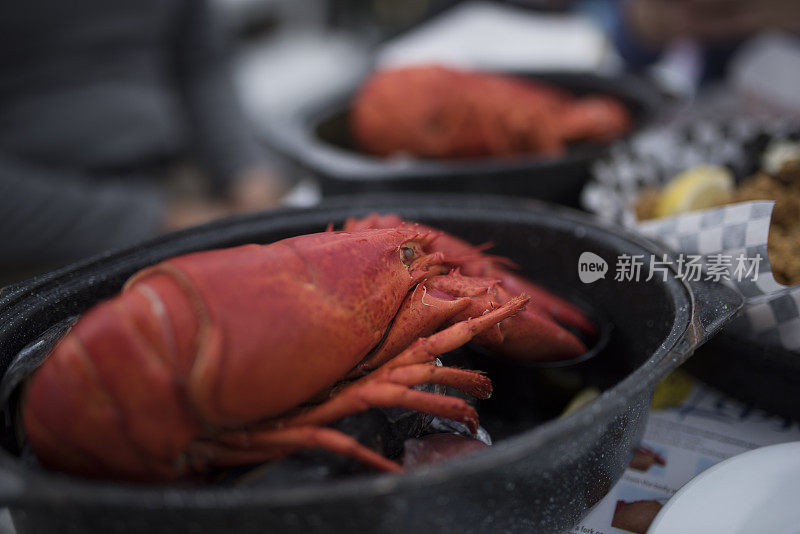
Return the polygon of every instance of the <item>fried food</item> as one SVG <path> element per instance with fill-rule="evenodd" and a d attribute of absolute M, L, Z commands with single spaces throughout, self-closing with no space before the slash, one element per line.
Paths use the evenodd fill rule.
<path fill-rule="evenodd" d="M 784 161 L 776 173 L 770 174 L 762 170 L 743 180 L 726 200 L 716 205 L 759 200 L 775 200 L 768 240 L 768 252 L 773 275 L 776 281 L 785 285 L 800 284 L 800 160 Z M 633 207 L 639 221 L 657 218 L 659 214 L 658 206 L 661 202 L 663 190 L 647 189 L 641 193 Z"/>
<path fill-rule="evenodd" d="M 734 193 L 734 202 L 740 202 L 756 200 L 775 200 L 770 227 L 768 243 L 768 251 L 774 279 L 783 285 L 800 284 L 800 172 L 796 172 L 800 165 L 800 161 L 795 161 L 784 165 L 774 177 L 761 171 L 745 180 Z"/>

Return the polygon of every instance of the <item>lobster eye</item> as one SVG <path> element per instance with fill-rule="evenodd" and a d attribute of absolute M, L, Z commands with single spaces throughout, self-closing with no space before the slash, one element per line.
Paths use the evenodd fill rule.
<path fill-rule="evenodd" d="M 422 256 L 424 256 L 424 252 L 421 244 L 416 241 L 408 241 L 400 245 L 399 250 L 400 254 L 400 258 L 403 264 L 409 267 Z"/>

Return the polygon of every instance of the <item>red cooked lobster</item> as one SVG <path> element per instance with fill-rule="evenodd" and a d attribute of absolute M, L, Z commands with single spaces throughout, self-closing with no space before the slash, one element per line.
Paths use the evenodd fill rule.
<path fill-rule="evenodd" d="M 540 336 L 553 357 L 572 357 L 586 349 L 578 340 L 562 336 L 544 311 L 525 312 L 529 296 L 519 295 L 490 269 L 467 277 L 483 254 L 473 246 L 452 255 L 445 244 L 452 238 L 432 229 L 400 224 L 382 230 L 370 227 L 397 221 L 376 217 L 349 222 L 346 231 L 303 235 L 267 245 L 253 245 L 181 255 L 140 271 L 127 282 L 120 294 L 91 308 L 59 342 L 25 387 L 22 411 L 23 423 L 31 448 L 45 467 L 90 477 L 138 480 L 169 480 L 215 467 L 271 461 L 301 449 L 324 448 L 386 471 L 400 470 L 400 466 L 326 424 L 373 407 L 403 407 L 463 422 L 475 432 L 478 424 L 477 412 L 462 399 L 414 390 L 409 387 L 427 382 L 450 386 L 482 399 L 491 395 L 491 381 L 478 371 L 432 365 L 436 356 L 460 346 L 476 336 L 486 345 L 514 355 L 537 343 L 520 338 Z M 551 311 L 564 312 L 558 303 Z M 461 274 L 451 268 L 461 264 Z"/>
<path fill-rule="evenodd" d="M 602 95 L 589 95 L 578 98 L 550 84 L 504 75 L 459 70 L 435 65 L 425 65 L 386 70 L 375 73 L 359 90 L 352 105 L 351 130 L 359 146 L 366 151 L 381 156 L 403 153 L 432 158 L 467 158 L 534 153 L 552 156 L 562 153 L 568 143 L 579 141 L 605 142 L 621 136 L 631 128 L 631 116 L 626 107 L 616 98 Z"/>

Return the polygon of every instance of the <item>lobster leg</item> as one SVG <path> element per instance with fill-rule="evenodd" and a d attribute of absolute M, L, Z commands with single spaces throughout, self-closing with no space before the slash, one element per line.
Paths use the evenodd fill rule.
<path fill-rule="evenodd" d="M 597 326 L 592 323 L 581 309 L 539 285 L 526 279 L 518 274 L 492 266 L 493 275 L 501 279 L 501 287 L 511 294 L 525 293 L 532 296 L 531 311 L 538 310 L 563 324 L 573 326 L 577 328 L 587 335 L 593 335 L 597 333 Z"/>
<path fill-rule="evenodd" d="M 432 362 L 438 355 L 457 348 L 470 340 L 477 333 L 519 312 L 529 299 L 521 296 L 512 299 L 505 305 L 484 315 L 457 323 L 427 338 L 420 339 L 376 371 L 348 387 L 329 400 L 299 415 L 275 422 L 282 427 L 326 424 L 350 415 L 364 411 L 372 407 L 399 407 L 427 413 L 465 423 L 472 432 L 477 431 L 478 420 L 476 411 L 462 399 L 432 394 L 409 389 L 408 386 L 426 383 L 432 376 L 449 383 L 462 385 L 467 378 L 477 385 L 470 385 L 470 389 L 476 389 L 489 380 L 477 373 L 461 374 L 445 371 L 429 371 L 422 369 L 417 365 Z M 490 391 L 476 391 L 486 395 Z M 393 383 L 397 379 L 401 384 Z"/>
<path fill-rule="evenodd" d="M 520 295 L 511 299 L 502 306 L 483 315 L 459 322 L 429 337 L 419 339 L 403 352 L 366 378 L 370 380 L 379 379 L 388 369 L 416 363 L 430 363 L 439 355 L 457 348 L 469 341 L 478 333 L 521 311 L 529 301 L 529 297 Z"/>
<path fill-rule="evenodd" d="M 365 375 L 389 361 L 421 336 L 429 336 L 447 321 L 468 307 L 470 303 L 468 298 L 455 298 L 439 291 L 432 291 L 428 289 L 426 283 L 421 283 L 406 298 L 397 313 L 392 325 L 385 338 L 376 349 L 344 378 L 349 379 L 357 378 Z"/>
<path fill-rule="evenodd" d="M 480 372 L 467 369 L 461 369 L 450 367 L 441 367 L 429 364 L 412 364 L 390 369 L 382 379 L 390 383 L 411 386 L 427 383 L 448 386 L 480 399 L 488 399 L 492 392 L 492 385 L 490 379 Z"/>
<path fill-rule="evenodd" d="M 401 466 L 365 447 L 352 438 L 336 430 L 319 426 L 374 407 L 399 407 L 429 413 L 464 423 L 474 433 L 478 427 L 478 416 L 474 409 L 462 399 L 413 390 L 407 387 L 428 382 L 450 385 L 485 398 L 491 393 L 491 382 L 479 372 L 428 365 L 423 362 L 430 362 L 440 353 L 457 347 L 467 342 L 478 332 L 520 311 L 529 300 L 525 297 L 516 297 L 507 304 L 480 317 L 460 322 L 427 338 L 420 339 L 377 371 L 351 385 L 329 400 L 303 413 L 271 422 L 275 427 L 257 431 L 230 431 L 217 434 L 214 443 L 196 443 L 192 445 L 192 456 L 195 461 L 204 460 L 208 464 L 219 466 L 261 462 L 276 459 L 300 449 L 322 448 L 335 453 L 351 457 L 383 471 L 402 471 Z M 388 365 L 401 360 L 399 365 Z"/>
<path fill-rule="evenodd" d="M 464 309 L 462 313 L 455 315 L 452 319 L 452 323 L 472 317 L 479 317 L 488 310 L 496 309 L 509 298 L 501 300 L 496 298 L 498 281 L 488 278 L 470 277 L 461 275 L 460 271 L 457 267 L 446 276 L 437 276 L 426 281 L 426 285 L 433 290 L 442 292 L 449 295 L 469 297 L 469 306 Z M 501 328 L 501 322 L 483 330 L 474 337 L 473 341 L 482 345 L 500 345 L 503 341 L 503 334 Z"/>
<path fill-rule="evenodd" d="M 474 337 L 474 342 L 490 349 L 496 353 L 510 358 L 530 361 L 567 359 L 576 357 L 586 352 L 587 348 L 581 340 L 558 324 L 548 315 L 536 309 L 536 295 L 531 295 L 531 304 L 516 315 L 483 330 Z M 464 276 L 456 269 L 445 276 L 434 276 L 425 281 L 423 286 L 429 294 L 440 294 L 469 302 L 461 311 L 453 314 L 447 321 L 454 322 L 471 317 L 480 317 L 485 311 L 499 307 L 500 303 L 508 302 L 513 296 L 496 279 Z"/>
<path fill-rule="evenodd" d="M 349 457 L 382 471 L 397 472 L 402 470 L 401 466 L 363 445 L 351 437 L 335 429 L 315 426 L 299 426 L 294 427 L 252 432 L 245 431 L 237 432 L 229 432 L 218 436 L 218 441 L 211 443 L 200 442 L 191 445 L 190 456 L 197 461 L 210 465 L 220 467 L 270 461 L 286 456 L 300 449 L 324 449 L 336 454 Z"/>
<path fill-rule="evenodd" d="M 451 387 L 477 398 L 485 399 L 491 397 L 492 387 L 491 381 L 481 372 L 472 370 L 438 366 L 427 363 L 421 363 L 394 368 L 382 379 L 397 385 L 413 386 L 425 383 L 442 385 Z M 320 404 L 334 397 L 352 385 L 353 382 L 342 382 L 333 387 L 322 392 L 309 402 L 311 404 Z"/>
<path fill-rule="evenodd" d="M 355 383 L 324 403 L 296 416 L 275 422 L 280 427 L 315 425 L 324 425 L 351 415 L 365 411 L 373 407 L 390 408 L 395 407 L 424 412 L 463 423 L 473 431 L 477 431 L 478 417 L 474 409 L 462 399 L 434 394 L 410 389 L 405 385 L 392 384 L 386 381 L 371 381 Z"/>

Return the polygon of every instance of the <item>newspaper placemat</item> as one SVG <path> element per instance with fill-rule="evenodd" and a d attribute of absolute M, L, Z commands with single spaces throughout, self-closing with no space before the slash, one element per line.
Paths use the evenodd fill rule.
<path fill-rule="evenodd" d="M 656 514 L 672 495 L 698 474 L 719 462 L 737 454 L 768 445 L 800 440 L 800 423 L 752 409 L 721 393 L 707 387 L 679 371 L 668 377 L 667 382 L 673 382 L 672 389 L 683 390 L 682 401 L 671 406 L 654 406 L 650 414 L 641 446 L 634 451 L 633 459 L 620 480 L 610 491 L 571 532 L 583 534 L 614 534 L 645 533 Z M 655 398 L 659 397 L 658 389 Z"/>
<path fill-rule="evenodd" d="M 739 177 L 753 171 L 753 154 L 746 149 L 758 136 L 785 137 L 797 129 L 789 123 L 773 122 L 768 124 L 750 119 L 704 121 L 648 131 L 627 142 L 614 146 L 608 157 L 596 163 L 593 169 L 593 179 L 584 190 L 582 200 L 585 207 L 601 217 L 635 229 L 675 250 L 678 260 L 687 263 L 677 268 L 702 266 L 702 277 L 734 285 L 747 299 L 743 313 L 726 331 L 770 347 L 800 353 L 800 286 L 787 287 L 776 282 L 770 269 L 767 248 L 772 202 L 748 202 L 638 223 L 632 206 L 644 188 L 665 183 L 680 172 L 698 164 L 725 165 Z"/>

